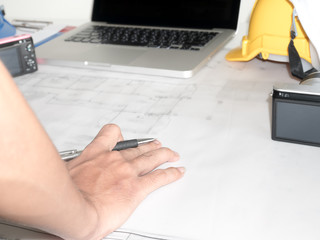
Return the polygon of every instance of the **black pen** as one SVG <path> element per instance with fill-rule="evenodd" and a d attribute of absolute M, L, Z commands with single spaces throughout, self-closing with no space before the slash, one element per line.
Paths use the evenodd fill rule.
<path fill-rule="evenodd" d="M 155 140 L 155 138 L 146 138 L 142 139 L 138 139 L 126 140 L 118 142 L 114 148 L 113 147 L 112 151 L 116 151 L 125 150 L 125 149 L 138 147 L 139 145 L 144 144 L 151 142 Z M 82 150 L 80 151 L 75 149 L 73 150 L 68 150 L 59 152 L 61 159 L 65 161 L 68 161 L 79 156 L 81 154 Z"/>
<path fill-rule="evenodd" d="M 118 142 L 114 148 L 113 147 L 113 151 L 117 151 L 124 150 L 129 148 L 133 148 L 137 147 L 142 144 L 145 144 L 151 142 L 155 140 L 155 138 L 145 138 L 143 139 L 138 139 L 126 140 Z"/>

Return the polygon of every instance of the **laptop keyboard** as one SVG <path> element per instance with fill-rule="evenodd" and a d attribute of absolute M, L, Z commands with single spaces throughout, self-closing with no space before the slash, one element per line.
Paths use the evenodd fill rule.
<path fill-rule="evenodd" d="M 66 41 L 89 43 L 124 45 L 133 46 L 173 49 L 190 50 L 194 50 L 196 51 L 203 47 L 219 33 L 215 32 L 197 31 L 175 30 L 154 29 L 144 28 L 122 27 L 98 26 L 91 26 L 65 40 Z"/>

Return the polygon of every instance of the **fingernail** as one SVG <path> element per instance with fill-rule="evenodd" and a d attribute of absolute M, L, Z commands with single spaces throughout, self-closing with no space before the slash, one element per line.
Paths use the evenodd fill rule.
<path fill-rule="evenodd" d="M 179 167 L 177 168 L 183 175 L 185 173 L 186 169 L 183 167 Z"/>
<path fill-rule="evenodd" d="M 176 152 L 174 152 L 174 156 L 172 161 L 178 161 L 180 159 L 180 155 Z"/>
<path fill-rule="evenodd" d="M 158 140 L 154 140 L 153 143 L 157 144 L 157 145 L 161 144 Z"/>

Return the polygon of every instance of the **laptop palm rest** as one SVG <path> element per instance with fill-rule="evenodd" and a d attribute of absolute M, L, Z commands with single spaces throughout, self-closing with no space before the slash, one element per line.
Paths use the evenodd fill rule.
<path fill-rule="evenodd" d="M 113 46 L 103 45 L 99 45 L 81 44 L 81 42 L 78 46 L 66 44 L 60 47 L 54 46 L 46 46 L 44 50 L 46 58 L 54 60 L 54 59 L 58 60 L 62 59 L 66 61 L 98 62 L 113 65 L 127 65 L 131 63 L 142 55 L 147 51 L 143 49 L 123 48 Z M 39 56 L 43 55 L 41 51 L 42 51 L 42 47 L 37 48 L 37 53 Z"/>

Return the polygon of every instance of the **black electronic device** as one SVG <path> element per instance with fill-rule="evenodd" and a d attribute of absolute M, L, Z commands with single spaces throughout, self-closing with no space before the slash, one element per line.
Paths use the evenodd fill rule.
<path fill-rule="evenodd" d="M 279 84 L 274 86 L 272 97 L 272 139 L 274 140 L 318 146 L 320 146 L 320 84 L 309 85 L 289 84 Z"/>
<path fill-rule="evenodd" d="M 38 69 L 35 51 L 33 41 L 31 36 L 27 34 L 16 36 L 0 39 L 0 58 L 11 74 L 14 77 L 33 72 Z"/>

